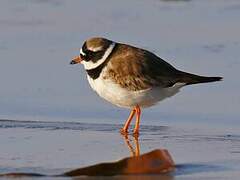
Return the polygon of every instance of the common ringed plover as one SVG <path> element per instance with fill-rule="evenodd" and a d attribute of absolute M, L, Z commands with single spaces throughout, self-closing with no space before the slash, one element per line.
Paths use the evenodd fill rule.
<path fill-rule="evenodd" d="M 179 92 L 179 89 L 187 85 L 220 81 L 223 77 L 208 77 L 192 74 L 178 70 L 168 63 L 150 51 L 129 45 L 115 42 L 111 40 L 100 37 L 96 37 L 86 40 L 80 50 L 80 55 L 73 58 L 70 64 L 75 64 L 82 63 L 86 71 L 88 81 L 92 89 L 96 91 L 98 95 L 115 105 L 131 109 L 131 112 L 122 129 L 121 130 L 122 133 L 127 134 L 129 126 L 135 114 L 136 114 L 136 118 L 135 127 L 133 133 L 138 135 L 140 122 L 141 108 L 152 106 L 164 99 L 172 96 Z"/>

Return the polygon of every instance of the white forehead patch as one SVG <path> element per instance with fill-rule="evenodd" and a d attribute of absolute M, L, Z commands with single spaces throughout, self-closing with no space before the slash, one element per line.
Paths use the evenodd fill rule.
<path fill-rule="evenodd" d="M 86 61 L 82 61 L 82 65 L 83 64 L 85 69 L 88 70 L 93 69 L 97 67 L 103 63 L 104 61 L 105 63 L 105 61 L 111 53 L 114 47 L 115 47 L 115 43 L 113 42 L 106 50 L 104 54 L 101 59 L 100 59 L 96 62 L 95 63 L 91 61 L 87 61 L 86 63 Z"/>
<path fill-rule="evenodd" d="M 81 47 L 80 52 L 80 54 L 84 56 L 86 55 L 83 51 Z"/>

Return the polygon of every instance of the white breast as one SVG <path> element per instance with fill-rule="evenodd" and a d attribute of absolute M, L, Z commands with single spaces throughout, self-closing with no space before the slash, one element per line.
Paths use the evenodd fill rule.
<path fill-rule="evenodd" d="M 185 85 L 185 84 L 181 83 L 177 83 L 173 86 L 168 88 L 165 88 L 155 87 L 144 90 L 136 91 L 130 91 L 121 87 L 110 79 L 103 79 L 101 74 L 97 79 L 93 80 L 92 78 L 88 76 L 88 80 L 91 87 L 96 91 L 98 95 L 113 104 L 122 107 L 128 108 L 132 108 L 137 105 L 141 107 L 147 107 L 151 106 L 164 99 L 172 96 L 179 92 L 179 89 Z"/>

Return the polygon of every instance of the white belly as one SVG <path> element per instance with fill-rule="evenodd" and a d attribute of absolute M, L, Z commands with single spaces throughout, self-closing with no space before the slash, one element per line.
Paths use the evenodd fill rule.
<path fill-rule="evenodd" d="M 179 92 L 179 89 L 185 85 L 186 84 L 180 83 L 182 84 L 178 83 L 171 87 L 167 88 L 165 88 L 155 87 L 144 90 L 136 91 L 130 91 L 121 87 L 117 84 L 110 80 L 103 79 L 101 76 L 95 80 L 91 79 L 88 75 L 88 80 L 91 87 L 96 91 L 98 95 L 113 104 L 122 107 L 128 108 L 132 108 L 137 105 L 141 107 L 147 107 L 151 106 L 164 99 L 172 96 Z"/>

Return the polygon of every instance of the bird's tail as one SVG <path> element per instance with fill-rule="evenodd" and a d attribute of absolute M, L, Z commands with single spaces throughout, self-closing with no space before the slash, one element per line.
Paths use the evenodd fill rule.
<path fill-rule="evenodd" d="M 220 77 L 211 77 L 201 76 L 197 75 L 184 72 L 181 72 L 181 80 L 179 81 L 186 83 L 186 85 L 196 84 L 201 83 L 207 83 L 211 82 L 220 81 L 224 78 Z"/>

